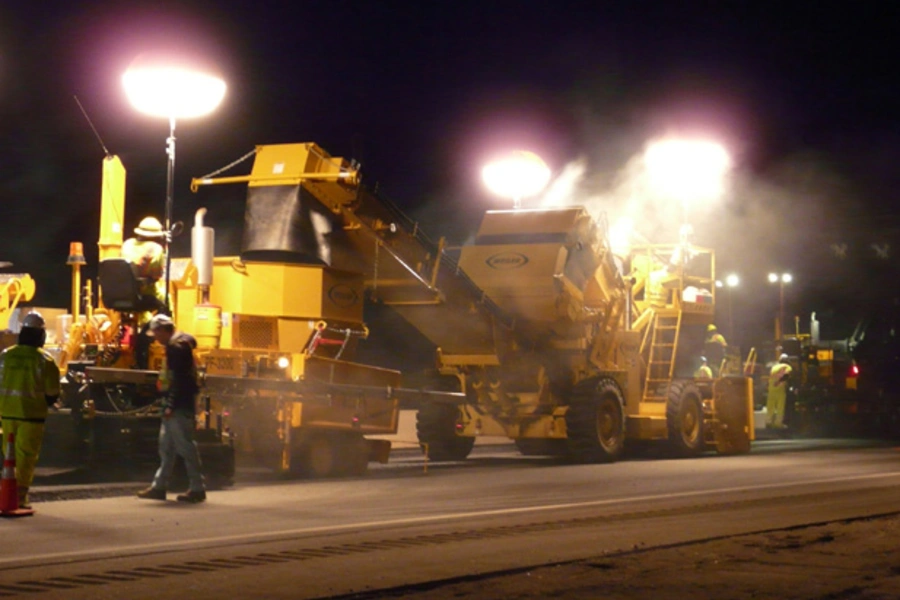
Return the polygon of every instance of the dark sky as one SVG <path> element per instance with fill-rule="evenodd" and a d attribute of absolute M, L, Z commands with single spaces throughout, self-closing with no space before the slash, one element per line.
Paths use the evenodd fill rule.
<path fill-rule="evenodd" d="M 178 124 L 177 217 L 188 221 L 196 207 L 207 204 L 223 250 L 234 252 L 244 193 L 239 187 L 193 197 L 186 188 L 189 178 L 214 170 L 261 143 L 316 141 L 331 153 L 362 160 L 366 177 L 423 222 L 426 231 L 464 241 L 484 208 L 502 206 L 481 188 L 478 167 L 492 152 L 518 145 L 538 151 L 556 172 L 583 156 L 589 166 L 584 188 L 597 193 L 649 139 L 668 134 L 706 135 L 722 141 L 735 159 L 735 189 L 726 202 L 699 220 L 698 237 L 722 245 L 720 265 L 756 282 L 770 269 L 791 269 L 797 278 L 791 310 L 808 313 L 826 295 L 855 287 L 880 290 L 894 273 L 893 259 L 871 265 L 871 244 L 891 243 L 896 233 L 900 183 L 896 166 L 900 140 L 898 9 L 890 2 L 635 1 L 621 2 L 395 1 L 89 2 L 41 0 L 0 6 L 0 201 L 5 209 L 0 256 L 36 276 L 42 306 L 66 302 L 69 276 L 64 264 L 69 241 L 82 240 L 95 260 L 102 152 L 71 96 L 78 94 L 110 150 L 121 156 L 128 170 L 128 228 L 149 212 L 161 213 L 164 201 L 166 124 L 134 113 L 121 90 L 120 75 L 138 53 L 163 47 L 197 56 L 217 65 L 230 86 L 223 106 L 211 117 Z M 750 285 L 736 302 L 740 310 L 770 315 L 772 289 Z M 839 260 L 830 250 L 833 243 L 848 243 L 848 259 Z"/>

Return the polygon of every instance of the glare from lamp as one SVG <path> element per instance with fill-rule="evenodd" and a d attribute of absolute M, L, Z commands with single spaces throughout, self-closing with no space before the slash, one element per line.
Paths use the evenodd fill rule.
<path fill-rule="evenodd" d="M 519 150 L 512 153 L 507 157 L 488 164 L 482 170 L 482 179 L 490 191 L 499 196 L 511 199 L 517 202 L 522 199 L 533 196 L 541 192 L 550 181 L 551 171 L 544 161 L 537 155 L 531 152 Z"/>
<path fill-rule="evenodd" d="M 629 217 L 620 217 L 610 229 L 609 234 L 609 245 L 614 255 L 626 257 L 631 251 L 631 241 L 634 228 L 634 221 Z"/>
<path fill-rule="evenodd" d="M 734 274 L 730 274 L 726 277 L 725 282 L 728 287 L 737 287 L 740 282 L 738 275 Z"/>
<path fill-rule="evenodd" d="M 784 273 L 781 278 L 783 283 L 791 283 L 793 279 L 792 275 L 789 273 Z"/>
<path fill-rule="evenodd" d="M 283 356 L 278 358 L 277 362 L 277 366 L 281 369 L 287 369 L 290 365 L 290 361 L 288 357 Z"/>
<path fill-rule="evenodd" d="M 201 117 L 212 112 L 223 100 L 226 90 L 226 83 L 218 77 L 185 68 L 147 65 L 130 67 L 121 77 L 127 98 L 137 111 L 151 116 L 178 119 Z"/>
<path fill-rule="evenodd" d="M 771 283 L 776 283 L 780 280 L 778 275 L 774 273 L 770 273 L 768 276 L 768 281 Z"/>
<path fill-rule="evenodd" d="M 723 146 L 715 142 L 699 140 L 666 139 L 651 143 L 647 148 L 644 155 L 644 161 L 651 189 L 660 196 L 671 198 L 684 202 L 714 200 L 722 196 L 725 190 L 725 178 L 731 166 L 731 159 Z"/>

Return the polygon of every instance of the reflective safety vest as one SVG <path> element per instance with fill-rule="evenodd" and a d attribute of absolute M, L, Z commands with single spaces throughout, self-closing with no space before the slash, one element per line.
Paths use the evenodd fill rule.
<path fill-rule="evenodd" d="M 727 343 L 724 337 L 721 333 L 716 332 L 712 332 L 705 342 L 708 344 L 715 344 L 723 347 L 727 347 Z"/>
<path fill-rule="evenodd" d="M 711 368 L 707 365 L 701 365 L 694 374 L 694 379 L 713 379 L 713 374 Z"/>
<path fill-rule="evenodd" d="M 770 388 L 779 387 L 784 383 L 782 379 L 785 375 L 789 376 L 792 372 L 792 369 L 790 365 L 785 363 L 777 363 L 771 367 L 769 382 Z"/>
<path fill-rule="evenodd" d="M 158 296 L 157 283 L 163 276 L 165 255 L 163 247 L 158 242 L 147 240 L 140 240 L 136 238 L 130 238 L 122 245 L 122 257 L 135 266 L 135 273 L 137 277 L 146 280 L 143 284 L 140 291 L 141 295 Z"/>
<path fill-rule="evenodd" d="M 55 397 L 60 394 L 60 371 L 52 357 L 44 350 L 30 346 L 17 345 L 0 352 L 0 414 L 4 418 L 45 420 L 48 410 L 46 396 Z"/>

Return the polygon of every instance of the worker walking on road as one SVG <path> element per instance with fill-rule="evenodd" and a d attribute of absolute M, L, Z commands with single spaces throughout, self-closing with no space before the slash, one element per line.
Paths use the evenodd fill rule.
<path fill-rule="evenodd" d="M 704 345 L 704 350 L 705 356 L 709 358 L 712 366 L 711 369 L 714 375 L 718 375 L 727 350 L 727 343 L 723 335 L 717 331 L 717 327 L 713 324 L 709 324 L 707 328 L 707 336 Z"/>
<path fill-rule="evenodd" d="M 792 369 L 788 362 L 788 354 L 781 354 L 777 363 L 773 365 L 770 372 L 767 399 L 767 427 L 779 429 L 784 428 L 784 416 L 786 408 L 786 404 L 788 381 L 792 373 Z"/>
<path fill-rule="evenodd" d="M 175 464 L 176 455 L 183 458 L 189 480 L 189 492 L 177 496 L 178 501 L 196 503 L 206 501 L 206 495 L 198 450 L 193 440 L 196 396 L 199 390 L 196 365 L 193 352 L 197 345 L 192 335 L 176 331 L 172 319 L 165 315 L 159 314 L 150 319 L 149 332 L 165 349 L 165 363 L 160 374 L 161 389 L 165 394 L 159 438 L 159 451 L 161 462 L 150 487 L 138 493 L 138 497 L 146 499 L 165 500 L 169 481 Z"/>
<path fill-rule="evenodd" d="M 15 450 L 18 503 L 20 508 L 31 508 L 28 495 L 41 449 L 48 408 L 56 403 L 60 393 L 60 371 L 53 358 L 42 348 L 46 340 L 45 320 L 38 312 L 31 312 L 23 318 L 17 344 L 0 353 L 0 410 L 4 438 L 10 434 L 15 435 Z"/>
<path fill-rule="evenodd" d="M 694 378 L 700 380 L 709 380 L 713 379 L 713 374 L 711 369 L 708 365 L 707 357 L 701 357 L 701 366 L 696 370 L 694 374 Z"/>

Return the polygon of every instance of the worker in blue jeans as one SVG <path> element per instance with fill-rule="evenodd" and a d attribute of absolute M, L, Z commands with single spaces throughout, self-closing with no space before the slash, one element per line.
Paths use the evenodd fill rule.
<path fill-rule="evenodd" d="M 198 450 L 193 440 L 196 396 L 199 390 L 196 365 L 193 353 L 197 341 L 188 333 L 176 332 L 172 318 L 159 313 L 150 320 L 148 333 L 165 347 L 165 363 L 160 374 L 160 389 L 165 393 L 159 439 L 159 451 L 161 462 L 150 487 L 138 493 L 138 497 L 145 499 L 166 500 L 167 488 L 178 455 L 183 458 L 190 484 L 188 493 L 176 496 L 180 502 L 198 503 L 207 500 Z"/>

